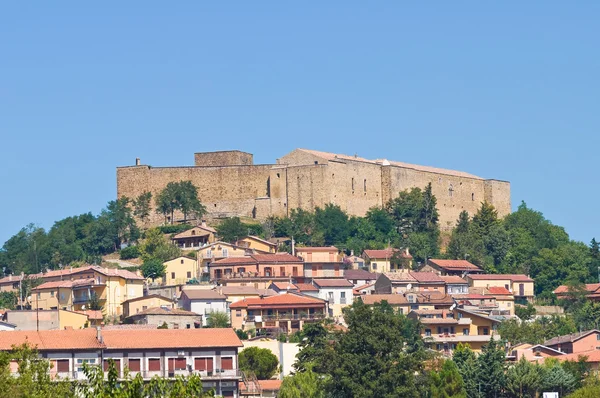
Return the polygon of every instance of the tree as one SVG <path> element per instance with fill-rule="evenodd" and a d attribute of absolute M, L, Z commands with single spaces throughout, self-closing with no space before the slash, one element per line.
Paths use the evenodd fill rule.
<path fill-rule="evenodd" d="M 542 380 L 542 388 L 547 391 L 559 392 L 559 396 L 562 396 L 575 390 L 577 382 L 572 374 L 563 369 L 557 360 L 554 361 L 550 360 L 547 363 L 546 360 L 543 367 L 545 370 Z"/>
<path fill-rule="evenodd" d="M 183 181 L 178 183 L 175 196 L 178 209 L 184 214 L 184 222 L 187 221 L 188 215 L 193 215 L 195 219 L 202 217 L 206 212 L 206 208 L 201 203 L 198 197 L 198 192 L 196 186 L 193 185 L 191 181 Z"/>
<path fill-rule="evenodd" d="M 315 217 L 314 215 L 315 226 L 323 233 L 324 244 L 329 246 L 336 245 L 344 245 L 347 240 L 349 231 L 348 226 L 349 221 L 348 216 L 339 206 L 327 203 L 323 209 L 317 207 L 315 210 Z"/>
<path fill-rule="evenodd" d="M 478 380 L 479 372 L 479 368 L 477 362 L 477 357 L 467 344 L 459 343 L 453 354 L 453 360 L 455 363 L 464 382 L 464 388 L 468 398 L 480 398 L 480 388 Z"/>
<path fill-rule="evenodd" d="M 167 221 L 167 217 L 170 213 L 170 224 L 173 224 L 174 220 L 174 211 L 178 209 L 177 195 L 178 187 L 177 183 L 173 182 L 169 182 L 165 188 L 157 195 L 155 200 L 156 208 L 156 212 L 163 215 L 165 219 L 165 224 Z"/>
<path fill-rule="evenodd" d="M 91 310 L 101 310 L 104 308 L 101 304 L 99 296 L 94 292 L 92 290 L 88 304 L 88 308 Z"/>
<path fill-rule="evenodd" d="M 166 238 L 162 233 L 159 228 L 153 228 L 146 231 L 146 237 L 138 247 L 140 255 L 143 261 L 146 261 L 152 259 L 157 259 L 163 262 L 173 259 L 181 255 L 181 250 Z"/>
<path fill-rule="evenodd" d="M 297 361 L 293 365 L 295 370 L 299 372 L 303 372 L 313 368 L 317 373 L 327 373 L 329 369 L 330 359 L 333 354 L 331 345 L 329 344 L 330 338 L 330 332 L 319 322 L 315 323 L 305 323 L 300 335 L 299 351 L 296 357 Z"/>
<path fill-rule="evenodd" d="M 216 227 L 217 233 L 221 240 L 228 242 L 234 242 L 248 235 L 248 231 L 247 227 L 241 221 L 239 217 L 233 217 L 231 218 L 227 218 L 224 220 Z"/>
<path fill-rule="evenodd" d="M 523 356 L 518 363 L 508 368 L 506 375 L 506 389 L 510 396 L 518 398 L 530 397 L 535 398 L 541 390 L 542 384 L 542 372 L 540 366 L 532 363 L 526 360 Z"/>
<path fill-rule="evenodd" d="M 230 323 L 229 317 L 227 313 L 218 311 L 211 311 L 207 316 L 207 326 L 210 328 L 228 328 Z"/>
<path fill-rule="evenodd" d="M 484 397 L 501 397 L 506 382 L 505 369 L 505 352 L 493 337 L 488 344 L 484 346 L 482 352 L 477 358 L 478 368 L 479 366 L 478 382 L 480 390 Z"/>
<path fill-rule="evenodd" d="M 18 301 L 18 296 L 16 292 L 12 291 L 2 291 L 4 292 L 0 292 L 0 308 L 6 309 L 13 310 L 16 308 Z"/>
<path fill-rule="evenodd" d="M 154 281 L 155 279 L 163 276 L 165 272 L 166 268 L 162 261 L 155 258 L 145 260 L 141 268 L 142 274 L 145 278 L 150 278 Z"/>
<path fill-rule="evenodd" d="M 138 218 L 144 223 L 149 219 L 151 209 L 151 205 L 152 193 L 148 191 L 145 191 L 133 200 L 133 209 L 134 207 L 133 215 Z"/>
<path fill-rule="evenodd" d="M 466 398 L 467 396 L 462 377 L 455 363 L 451 360 L 445 360 L 440 371 L 439 372 L 433 371 L 430 376 L 431 380 L 431 398 Z"/>
<path fill-rule="evenodd" d="M 285 377 L 282 382 L 281 387 L 278 393 L 278 398 L 325 398 L 325 385 L 327 381 L 322 376 L 315 372 L 310 367 L 304 371 Z"/>
<path fill-rule="evenodd" d="M 260 380 L 267 380 L 277 373 L 279 362 L 277 357 L 269 349 L 256 347 L 247 347 L 239 353 L 239 368 L 245 372 L 252 372 Z"/>
<path fill-rule="evenodd" d="M 515 313 L 521 320 L 526 321 L 530 320 L 536 312 L 535 308 L 531 303 L 527 303 L 527 306 L 515 305 Z"/>
<path fill-rule="evenodd" d="M 110 201 L 105 210 L 102 211 L 100 217 L 106 217 L 112 227 L 112 231 L 114 242 L 114 251 L 120 249 L 122 243 L 136 242 L 140 235 L 140 232 L 135 222 L 132 211 L 130 207 L 130 199 L 126 197 L 122 197 L 115 201 Z"/>

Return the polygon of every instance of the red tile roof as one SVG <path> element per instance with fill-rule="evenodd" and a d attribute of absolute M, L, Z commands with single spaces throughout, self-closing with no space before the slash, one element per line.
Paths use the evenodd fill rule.
<path fill-rule="evenodd" d="M 253 254 L 252 257 L 260 263 L 303 263 L 303 260 L 288 253 L 276 253 L 274 254 Z"/>
<path fill-rule="evenodd" d="M 298 288 L 293 284 L 289 282 L 272 282 L 272 286 L 273 284 L 277 289 L 282 290 L 298 290 Z"/>
<path fill-rule="evenodd" d="M 97 284 L 95 278 L 88 278 L 84 279 L 71 280 L 47 282 L 42 284 L 32 289 L 32 291 L 61 288 L 72 288 L 82 286 L 92 286 Z"/>
<path fill-rule="evenodd" d="M 299 294 L 289 293 L 279 294 L 279 295 L 261 298 L 248 298 L 235 302 L 230 305 L 230 309 L 245 308 L 261 308 L 280 307 L 284 308 L 301 307 L 325 307 L 325 301 L 323 300 L 312 297 Z"/>
<path fill-rule="evenodd" d="M 419 321 L 423 324 L 429 324 L 427 325 L 434 324 L 458 324 L 458 320 L 451 318 L 419 318 Z"/>
<path fill-rule="evenodd" d="M 481 269 L 475 265 L 465 260 L 458 260 L 436 259 L 427 259 L 428 262 L 437 266 L 442 269 L 455 271 L 459 270 L 472 271 L 481 271 Z"/>
<path fill-rule="evenodd" d="M 417 282 L 422 283 L 434 283 L 443 284 L 444 280 L 434 272 L 410 272 L 411 275 Z"/>
<path fill-rule="evenodd" d="M 213 262 L 208 266 L 235 265 L 255 265 L 258 263 L 257 260 L 249 256 L 246 256 L 242 257 L 230 257 L 224 258 Z"/>
<path fill-rule="evenodd" d="M 341 279 L 314 279 L 313 282 L 316 286 L 321 288 L 326 287 L 328 287 L 352 288 L 353 284 L 347 280 L 343 279 L 339 278 Z"/>
<path fill-rule="evenodd" d="M 308 283 L 296 283 L 295 285 L 300 292 L 308 291 L 317 292 L 318 292 L 319 289 L 313 285 Z"/>
<path fill-rule="evenodd" d="M 281 388 L 282 380 L 259 380 L 258 382 L 262 390 L 277 391 Z"/>
<path fill-rule="evenodd" d="M 367 255 L 371 259 L 389 259 L 393 256 L 394 252 L 399 252 L 401 251 L 398 249 L 387 248 L 389 249 L 366 249 L 363 253 Z M 407 255 L 403 252 L 401 252 L 400 257 L 410 259 L 413 257 L 409 254 Z"/>
<path fill-rule="evenodd" d="M 143 330 L 105 330 L 101 332 L 106 346 L 110 349 L 162 349 L 218 347 L 242 347 L 243 345 L 232 328 L 209 328 L 205 329 L 165 329 Z"/>
<path fill-rule="evenodd" d="M 128 317 L 133 317 L 147 315 L 153 315 L 174 316 L 190 316 L 199 317 L 200 315 L 196 313 L 178 308 L 151 307 L 137 313 L 131 315 Z"/>
<path fill-rule="evenodd" d="M 487 289 L 491 295 L 508 295 L 512 296 L 512 294 L 510 291 L 503 287 L 489 287 Z"/>
<path fill-rule="evenodd" d="M 181 294 L 181 298 L 185 295 L 188 299 L 193 300 L 225 300 L 226 296 L 214 290 L 204 289 L 184 289 Z"/>
<path fill-rule="evenodd" d="M 103 315 L 101 310 L 85 310 L 83 311 L 73 311 L 75 312 L 89 316 L 88 317 L 88 319 L 93 320 L 101 320 L 103 319 Z"/>
<path fill-rule="evenodd" d="M 0 332 L 0 350 L 10 350 L 13 345 L 19 345 L 28 342 L 39 350 L 71 350 L 94 349 L 103 348 L 103 346 L 96 338 L 96 329 L 91 329 L 32 331 L 20 331 Z"/>
<path fill-rule="evenodd" d="M 586 351 L 581 352 L 555 356 L 555 358 L 561 361 L 579 361 L 580 358 L 585 357 L 585 362 L 590 363 L 596 363 L 600 362 L 600 350 L 592 350 Z"/>
<path fill-rule="evenodd" d="M 543 343 L 546 346 L 551 346 L 564 343 L 572 343 L 593 333 L 600 333 L 600 331 L 596 329 L 585 331 L 556 337 L 548 340 Z"/>
<path fill-rule="evenodd" d="M 329 246 L 327 247 L 297 247 L 295 248 L 296 252 L 327 252 L 332 251 L 339 252 L 339 249 L 334 246 Z"/>
<path fill-rule="evenodd" d="M 357 287 L 353 289 L 353 295 L 361 295 L 362 293 L 360 291 L 374 286 L 376 284 L 374 283 L 368 283 Z"/>
<path fill-rule="evenodd" d="M 468 282 L 460 277 L 455 275 L 451 275 L 447 276 L 440 276 L 443 281 L 447 284 L 468 284 Z"/>
<path fill-rule="evenodd" d="M 376 273 L 372 273 L 368 271 L 360 269 L 351 269 L 347 270 L 344 270 L 344 277 L 349 280 L 376 280 L 378 276 Z"/>
<path fill-rule="evenodd" d="M 514 282 L 535 282 L 531 278 L 526 275 L 522 274 L 470 274 L 466 277 L 475 280 L 510 280 Z"/>
<path fill-rule="evenodd" d="M 400 294 L 374 294 L 370 295 L 364 295 L 360 296 L 364 304 L 368 305 L 372 305 L 383 301 L 387 301 L 391 305 L 401 305 L 408 304 L 408 301 L 404 295 Z"/>
<path fill-rule="evenodd" d="M 596 283 L 592 284 L 585 284 L 584 286 L 586 291 L 590 293 L 596 292 L 600 287 L 600 283 Z M 564 294 L 569 292 L 569 286 L 565 285 L 562 285 L 553 291 L 554 294 Z"/>

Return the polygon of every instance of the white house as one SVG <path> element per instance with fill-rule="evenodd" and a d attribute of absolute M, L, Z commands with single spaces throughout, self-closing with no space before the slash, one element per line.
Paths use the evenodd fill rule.
<path fill-rule="evenodd" d="M 313 285 L 319 289 L 318 298 L 328 301 L 329 305 L 329 315 L 336 317 L 342 315 L 342 308 L 352 304 L 353 298 L 353 284 L 344 278 L 338 278 L 334 279 L 313 279 Z"/>
<path fill-rule="evenodd" d="M 229 314 L 228 306 L 225 295 L 221 294 L 214 290 L 202 289 L 184 289 L 181 294 L 179 302 L 179 307 L 188 311 L 203 315 L 202 322 L 205 327 L 211 312 L 221 312 Z"/>

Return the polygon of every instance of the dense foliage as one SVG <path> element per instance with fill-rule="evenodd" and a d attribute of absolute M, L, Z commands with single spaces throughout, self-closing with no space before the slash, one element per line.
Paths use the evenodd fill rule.
<path fill-rule="evenodd" d="M 178 182 L 169 182 L 165 188 L 158 194 L 155 200 L 156 212 L 163 215 L 166 223 L 169 215 L 170 217 L 170 223 L 174 224 L 174 211 L 180 211 L 184 217 L 184 223 L 188 218 L 188 216 L 197 219 L 206 213 L 206 207 L 199 201 L 197 187 L 190 181 L 182 181 Z"/>
<path fill-rule="evenodd" d="M 239 354 L 238 360 L 240 369 L 248 373 L 252 373 L 260 380 L 268 380 L 277 373 L 279 362 L 277 356 L 274 355 L 270 349 L 255 347 L 249 347 L 242 350 Z"/>

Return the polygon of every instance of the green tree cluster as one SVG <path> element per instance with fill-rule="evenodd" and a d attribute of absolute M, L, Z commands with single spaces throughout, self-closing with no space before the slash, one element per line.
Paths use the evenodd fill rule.
<path fill-rule="evenodd" d="M 512 345 L 523 343 L 536 344 L 540 344 L 549 339 L 558 336 L 574 333 L 578 330 L 577 324 L 572 317 L 558 316 L 547 316 L 538 318 L 533 321 L 529 321 L 514 319 L 509 319 L 502 322 L 499 327 L 498 332 L 504 339 Z"/>
<path fill-rule="evenodd" d="M 260 380 L 268 380 L 277 373 L 279 362 L 277 357 L 269 349 L 256 347 L 248 347 L 240 352 L 238 360 L 240 369 L 247 373 L 252 373 Z"/>
<path fill-rule="evenodd" d="M 178 182 L 169 182 L 165 188 L 157 195 L 155 201 L 157 213 L 162 214 L 165 219 L 165 223 L 167 223 L 167 218 L 170 214 L 170 223 L 174 224 L 174 212 L 179 211 L 184 215 L 184 224 L 190 216 L 196 219 L 200 218 L 206 213 L 206 209 L 199 199 L 197 187 L 190 181 L 182 181 Z"/>

